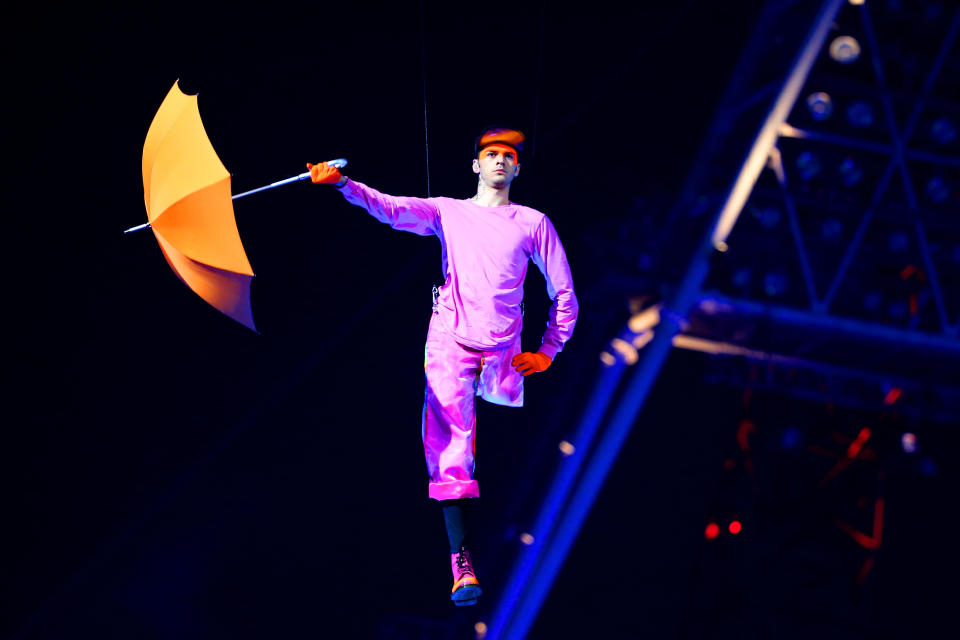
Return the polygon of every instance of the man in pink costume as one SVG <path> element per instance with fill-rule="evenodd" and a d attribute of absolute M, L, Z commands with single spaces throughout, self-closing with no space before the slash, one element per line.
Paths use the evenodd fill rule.
<path fill-rule="evenodd" d="M 520 407 L 523 403 L 523 377 L 546 370 L 572 334 L 577 317 L 578 304 L 563 246 L 550 220 L 539 211 L 509 201 L 509 188 L 520 169 L 519 156 L 525 136 L 514 129 L 488 128 L 476 140 L 473 170 L 479 177 L 477 193 L 469 199 L 393 197 L 342 176 L 336 167 L 308 164 L 313 182 L 335 184 L 350 203 L 363 207 L 378 220 L 394 228 L 440 238 L 444 284 L 436 290 L 425 350 L 426 389 L 422 417 L 422 437 L 429 477 L 428 496 L 441 502 L 450 544 L 454 583 L 451 598 L 458 606 L 475 604 L 481 592 L 466 545 L 469 501 L 479 497 L 478 482 L 473 478 L 475 447 L 475 396 L 496 404 Z M 552 303 L 539 351 L 532 353 L 521 350 L 523 284 L 530 260 L 542 271 Z"/>

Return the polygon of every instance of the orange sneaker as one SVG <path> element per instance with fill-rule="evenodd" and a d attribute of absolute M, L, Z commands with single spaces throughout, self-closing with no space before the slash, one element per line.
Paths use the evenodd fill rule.
<path fill-rule="evenodd" d="M 451 554 L 451 565 L 454 581 L 451 595 L 451 599 L 456 606 L 468 606 L 476 604 L 478 599 L 482 592 L 473 568 L 469 552 L 465 547 L 461 547 L 459 552 Z"/>

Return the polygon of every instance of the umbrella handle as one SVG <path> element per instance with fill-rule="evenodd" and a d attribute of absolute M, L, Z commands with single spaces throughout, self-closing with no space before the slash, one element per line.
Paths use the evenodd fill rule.
<path fill-rule="evenodd" d="M 310 172 L 306 172 L 295 176 L 258 188 L 232 196 L 233 200 L 262 191 L 310 178 Z M 347 166 L 348 162 L 345 158 L 339 158 L 327 162 L 328 165 L 336 168 L 341 169 Z M 145 223 L 125 230 L 125 234 L 151 227 L 150 223 Z"/>

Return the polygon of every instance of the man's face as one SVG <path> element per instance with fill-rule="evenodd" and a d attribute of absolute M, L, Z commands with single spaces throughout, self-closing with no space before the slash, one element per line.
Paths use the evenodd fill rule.
<path fill-rule="evenodd" d="M 490 186 L 500 188 L 508 186 L 519 173 L 519 166 L 516 151 L 510 146 L 495 143 L 484 147 L 480 152 L 478 158 L 473 161 L 473 171 L 479 175 L 481 181 Z"/>

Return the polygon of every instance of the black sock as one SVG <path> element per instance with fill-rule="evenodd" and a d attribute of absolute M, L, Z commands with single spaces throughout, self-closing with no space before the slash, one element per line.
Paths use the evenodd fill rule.
<path fill-rule="evenodd" d="M 470 499 L 459 499 L 442 501 L 441 504 L 451 553 L 458 553 L 463 546 L 468 544 Z"/>

